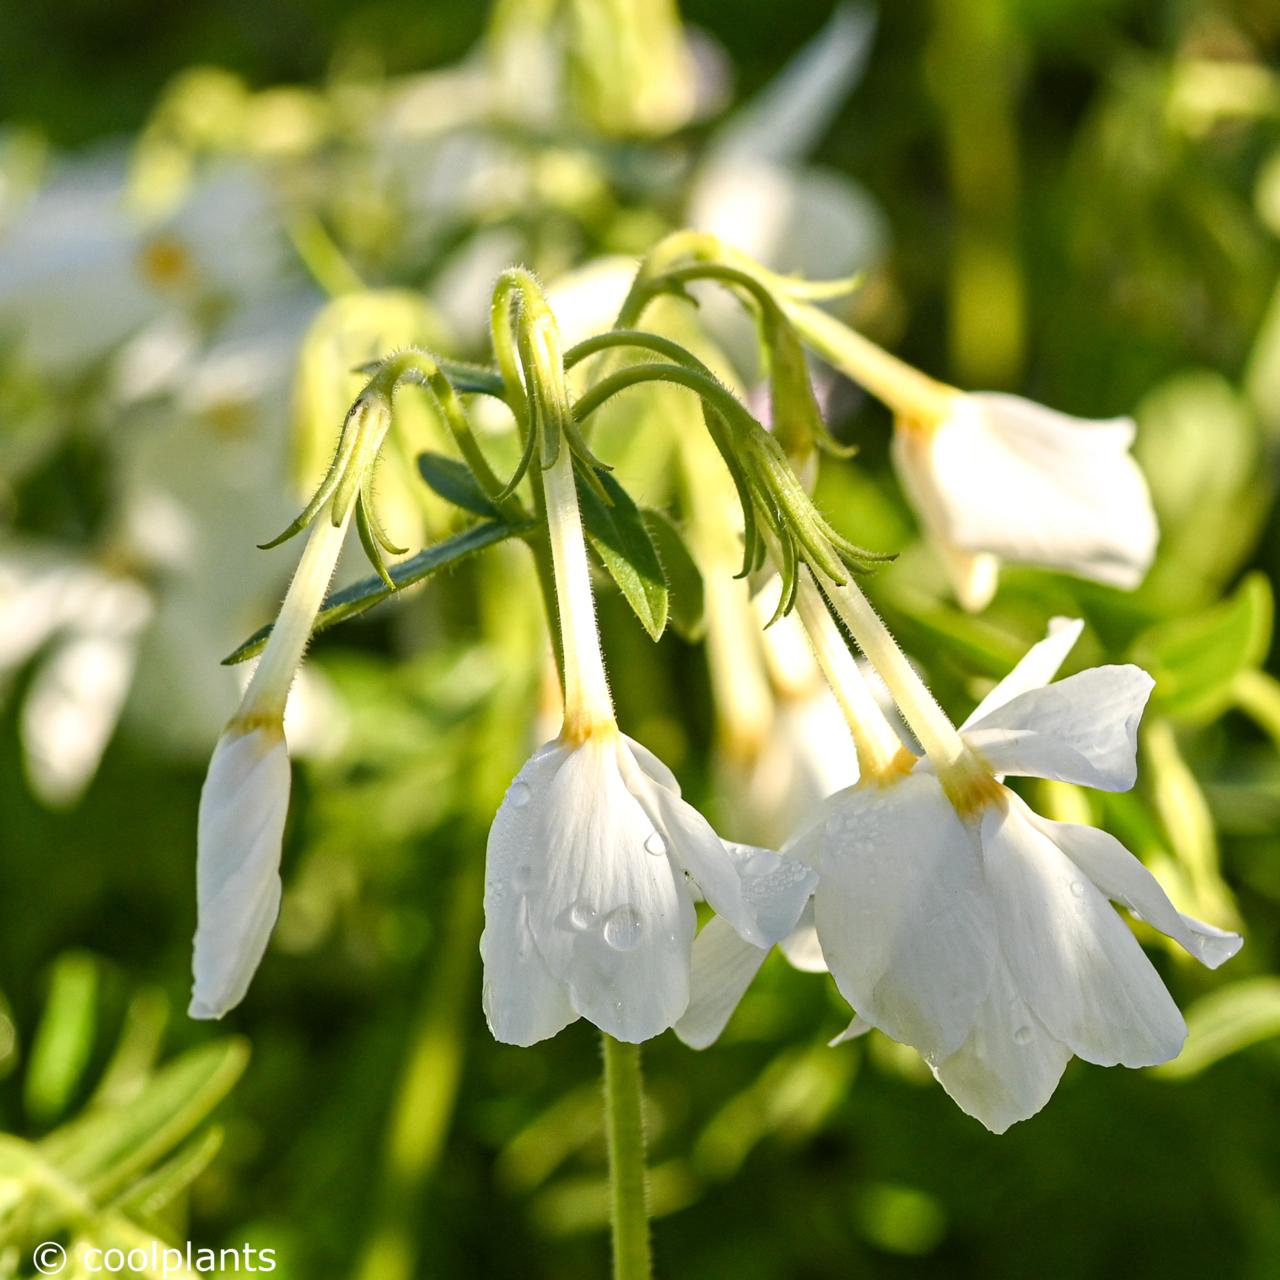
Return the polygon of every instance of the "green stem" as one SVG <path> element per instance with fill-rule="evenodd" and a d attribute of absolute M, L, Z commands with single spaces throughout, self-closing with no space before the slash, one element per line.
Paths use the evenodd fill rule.
<path fill-rule="evenodd" d="M 614 1280 L 650 1280 L 652 1269 L 649 1226 L 640 1045 L 617 1041 L 602 1033 L 605 1116 L 611 1190 L 611 1219 Z"/>

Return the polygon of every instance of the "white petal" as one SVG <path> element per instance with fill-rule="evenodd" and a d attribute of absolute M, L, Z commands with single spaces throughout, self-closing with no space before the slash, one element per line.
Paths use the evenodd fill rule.
<path fill-rule="evenodd" d="M 1007 808 L 989 810 L 982 822 L 983 859 L 999 922 L 1001 947 L 1020 993 L 1048 1031 L 1082 1058 L 1100 1065 L 1150 1066 L 1174 1058 L 1187 1035 L 1184 1021 L 1160 978 L 1129 929 L 1100 891 L 1034 822 L 1027 807 L 1013 793 L 1006 793 Z"/>
<path fill-rule="evenodd" d="M 981 701 L 961 727 L 964 731 L 981 726 L 983 719 L 1021 694 L 1047 686 L 1054 678 L 1082 632 L 1083 620 L 1054 617 L 1050 622 L 1046 638 L 1032 646 L 1017 664 Z"/>
<path fill-rule="evenodd" d="M 787 935 L 794 927 L 817 879 L 813 871 L 801 861 L 761 848 L 723 842 L 700 813 L 681 799 L 670 771 L 643 748 L 627 739 L 637 770 L 626 780 L 634 793 L 644 801 L 654 824 L 661 827 L 675 861 L 691 876 L 708 903 L 735 928 L 743 940 L 768 948 Z"/>
<path fill-rule="evenodd" d="M 842 994 L 861 1016 L 897 1040 L 914 1046 L 929 1059 L 952 1054 L 965 1040 L 988 987 L 995 948 L 995 924 L 984 890 L 975 833 L 961 822 L 932 775 L 912 775 L 888 787 L 846 790 L 822 830 L 811 837 L 819 846 L 819 882 L 815 895 L 816 925 L 828 966 Z"/>
<path fill-rule="evenodd" d="M 281 894 L 279 870 L 282 840 L 290 791 L 290 768 L 283 735 L 264 728 L 245 733 L 227 731 L 216 745 L 202 792 L 199 810 L 197 880 L 198 920 L 193 959 L 194 982 L 189 1014 L 196 1019 L 220 1018 L 242 1000 L 264 953 L 278 913 Z"/>
<path fill-rule="evenodd" d="M 1243 940 L 1239 934 L 1221 930 L 1182 914 L 1176 910 L 1152 873 L 1110 833 L 1090 827 L 1054 822 L 1033 814 L 1036 825 L 1076 864 L 1101 892 L 1171 938 L 1208 968 L 1215 969 L 1239 952 Z"/>
<path fill-rule="evenodd" d="M 1148 673 L 1133 665 L 1092 668 L 1046 687 L 1023 693 L 983 717 L 981 722 L 965 732 L 965 739 L 997 773 L 1051 778 L 1109 791 L 1127 791 L 1136 781 L 1136 739 L 1138 724 L 1154 683 Z"/>
<path fill-rule="evenodd" d="M 529 921 L 529 896 L 520 891 L 530 873 L 520 870 L 531 835 L 524 830 L 535 791 L 548 787 L 564 758 L 564 749 L 553 742 L 532 756 L 508 789 L 491 828 L 487 847 L 484 907 L 485 927 L 479 943 L 484 966 L 483 1006 L 492 1035 L 501 1042 L 527 1046 L 552 1036 L 579 1017 L 570 1000 L 567 986 L 552 976 L 536 947 Z"/>
<path fill-rule="evenodd" d="M 864 69 L 875 25 L 874 12 L 868 8 L 840 5 L 826 26 L 793 57 L 764 89 L 713 133 L 708 145 L 708 156 L 713 162 L 746 160 L 784 162 L 797 160 L 813 148 Z"/>
<path fill-rule="evenodd" d="M 859 1015 L 855 1015 L 845 1029 L 828 1042 L 828 1046 L 833 1048 L 864 1036 L 874 1029 L 872 1024 L 864 1019 Z"/>
<path fill-rule="evenodd" d="M 805 905 L 795 929 L 780 941 L 779 947 L 791 965 L 802 972 L 827 973 L 827 967 L 816 928 L 813 901 L 811 897 Z"/>
<path fill-rule="evenodd" d="M 967 551 L 992 553 L 1002 558 L 1058 569 L 1130 589 L 1140 582 L 1153 558 L 1158 533 L 1146 483 L 1130 452 L 1135 427 L 1131 419 L 1096 421 L 1074 418 L 1018 397 L 991 393 L 958 396 L 952 416 L 934 431 L 929 441 L 932 482 L 948 540 Z"/>
<path fill-rule="evenodd" d="M 1072 1055 L 1070 1049 L 1051 1035 L 1023 1000 L 1005 963 L 997 963 L 989 993 L 981 1008 L 971 1036 L 958 1051 L 936 1065 L 933 1073 L 959 1107 L 996 1134 L 1037 1113 L 1050 1099 Z"/>
<path fill-rule="evenodd" d="M 688 1008 L 675 1025 L 676 1036 L 693 1049 L 705 1049 L 717 1039 L 768 955 L 768 950 L 743 941 L 727 921 L 718 916 L 708 922 L 695 939 L 692 951 L 691 993 Z"/>
<path fill-rule="evenodd" d="M 537 753 L 512 787 L 491 831 L 489 846 L 490 893 L 512 893 L 527 898 L 529 929 L 549 973 L 567 987 L 569 1000 L 578 1013 L 619 1040 L 637 1041 L 653 1037 L 674 1023 L 688 1005 L 689 955 L 695 927 L 693 903 L 668 855 L 664 836 L 624 782 L 623 769 L 638 771 L 625 744 L 607 734 L 570 749 L 551 744 Z M 487 955 L 513 944 L 493 936 Z M 490 1001 L 495 1008 L 509 997 Z"/>

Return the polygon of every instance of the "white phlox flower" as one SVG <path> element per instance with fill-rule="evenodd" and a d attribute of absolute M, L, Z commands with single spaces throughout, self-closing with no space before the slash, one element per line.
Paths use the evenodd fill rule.
<path fill-rule="evenodd" d="M 1131 452 L 1136 426 L 1129 417 L 1097 421 L 1068 416 L 1020 397 L 995 393 L 954 394 L 945 415 L 925 424 L 903 415 L 894 434 L 893 458 L 906 491 L 943 560 L 961 604 L 970 611 L 984 608 L 994 594 L 1001 559 L 1056 570 L 1130 590 L 1139 584 L 1153 561 L 1158 532 L 1147 484 Z"/>
<path fill-rule="evenodd" d="M 217 742 L 201 795 L 198 822 L 197 891 L 198 923 L 193 950 L 193 990 L 188 1014 L 196 1019 L 220 1018 L 242 1000 L 266 949 L 279 909 L 281 893 L 280 862 L 290 789 L 290 768 L 284 733 L 284 715 L 290 689 L 340 552 L 350 518 L 350 508 L 335 525 L 327 503 L 318 514 L 266 647 L 236 713 Z"/>
<path fill-rule="evenodd" d="M 1121 904 L 1213 969 L 1236 953 L 1242 939 L 1178 913 L 1149 871 L 1106 831 L 1043 819 L 995 779 L 1006 774 L 1047 778 L 1113 791 L 1127 790 L 1136 779 L 1136 729 L 1153 681 L 1134 665 L 1097 668 L 1048 684 L 1082 628 L 1079 622 L 1058 624 L 989 695 L 960 730 L 968 758 L 941 772 L 927 759 L 896 782 L 842 791 L 829 799 L 788 850 L 819 869 L 814 918 L 825 959 L 839 989 L 865 1023 L 918 1050 L 956 1103 L 996 1133 L 1032 1115 L 1048 1101 L 1072 1055 L 1100 1065 L 1149 1066 L 1176 1057 L 1186 1036 L 1185 1023 L 1156 970 L 1110 902 Z"/>
<path fill-rule="evenodd" d="M 704 897 L 738 935 L 767 947 L 792 931 L 816 879 L 809 867 L 764 849 L 724 845 L 703 817 L 682 799 L 676 779 L 656 757 L 618 731 L 599 644 L 588 566 L 568 445 L 561 443 L 556 461 L 542 472 L 561 626 L 565 715 L 561 734 L 534 753 L 509 788 L 490 831 L 486 865 L 483 1002 L 491 1031 L 500 1042 L 528 1045 L 549 1037 L 582 1016 L 620 1041 L 643 1042 L 673 1025 L 688 1005 L 690 952 L 696 926 L 695 900 Z"/>

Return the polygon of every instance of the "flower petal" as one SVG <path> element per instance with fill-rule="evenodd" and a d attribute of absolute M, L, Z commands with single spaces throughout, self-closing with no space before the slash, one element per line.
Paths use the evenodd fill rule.
<path fill-rule="evenodd" d="M 897 1040 L 914 1046 L 927 1058 L 944 1058 L 966 1040 L 989 985 L 995 947 L 995 923 L 984 889 L 975 835 L 958 817 L 933 776 L 922 773 L 883 788 L 851 789 L 841 794 L 824 829 L 808 838 L 818 840 L 820 877 L 815 896 L 815 921 L 827 963 L 844 998 L 868 1021 Z"/>
<path fill-rule="evenodd" d="M 1052 1095 L 1072 1054 L 1070 1049 L 1048 1032 L 1023 999 L 1005 963 L 997 963 L 988 995 L 980 1009 L 972 1033 L 958 1051 L 935 1065 L 934 1074 L 959 1107 L 994 1133 L 1003 1133 L 1013 1124 L 1037 1113 Z"/>
<path fill-rule="evenodd" d="M 691 993 L 688 1008 L 674 1026 L 675 1034 L 690 1048 L 704 1049 L 717 1040 L 745 992 L 768 956 L 769 950 L 744 941 L 723 917 L 716 916 L 709 921 L 695 939 L 692 950 Z"/>
<path fill-rule="evenodd" d="M 567 986 L 572 1008 L 615 1038 L 635 1042 L 660 1034 L 684 1012 L 689 994 L 689 954 L 695 928 L 694 906 L 666 853 L 666 841 L 656 841 L 653 821 L 624 782 L 623 767 L 634 768 L 626 747 L 614 734 L 604 734 L 571 748 L 552 743 L 535 754 L 510 790 L 489 837 L 489 876 L 494 882 L 527 899 L 529 929 L 549 973 Z M 495 937 L 487 945 L 489 954 L 513 943 Z M 495 968 L 495 978 L 511 970 Z"/>
<path fill-rule="evenodd" d="M 1037 825 L 1023 801 L 1006 792 L 1006 807 L 989 809 L 982 821 L 982 846 L 987 879 L 998 914 L 1001 947 L 1019 992 L 1049 1032 L 1083 1058 L 1100 1065 L 1150 1066 L 1174 1058 L 1180 1050 L 1187 1031 L 1179 1011 L 1135 937 L 1101 892 Z"/>
<path fill-rule="evenodd" d="M 981 701 L 961 727 L 964 731 L 981 727 L 983 719 L 1022 694 L 1046 686 L 1052 681 L 1081 634 L 1084 625 L 1082 620 L 1056 617 L 1050 620 L 1047 638 L 1032 646 L 1017 664 Z"/>
<path fill-rule="evenodd" d="M 1092 668 L 1046 687 L 1022 693 L 986 715 L 964 737 L 996 773 L 1056 779 L 1110 791 L 1127 791 L 1136 781 L 1136 738 L 1138 724 L 1154 683 L 1150 676 L 1137 666 L 1127 665 Z"/>
<path fill-rule="evenodd" d="M 197 1019 L 217 1019 L 241 1002 L 265 951 L 279 908 L 282 889 L 279 868 L 291 781 L 287 751 L 282 733 L 261 728 L 245 733 L 229 731 L 220 738 L 210 763 L 199 805 L 197 877 L 198 925 L 194 940 L 193 963 L 194 983 L 188 1014 Z"/>
<path fill-rule="evenodd" d="M 792 931 L 817 881 L 814 872 L 800 861 L 762 848 L 723 842 L 703 816 L 681 799 L 671 774 L 652 754 L 627 739 L 635 768 L 626 775 L 629 787 L 650 812 L 651 820 L 664 831 L 673 857 L 695 882 L 708 903 L 735 928 L 743 940 L 768 948 Z"/>
<path fill-rule="evenodd" d="M 1098 421 L 1074 418 L 1019 397 L 993 393 L 977 393 L 958 397 L 952 415 L 931 434 L 930 453 L 932 480 L 949 539 L 965 551 L 992 553 L 1002 558 L 1061 570 L 1129 589 L 1139 584 L 1154 556 L 1157 528 L 1145 479 L 1130 453 L 1135 424 L 1126 418 Z"/>
<path fill-rule="evenodd" d="M 1208 968 L 1215 969 L 1239 952 L 1243 942 L 1240 934 L 1221 930 L 1182 914 L 1176 910 L 1152 873 L 1110 833 L 1090 827 L 1054 822 L 1033 814 L 1035 823 L 1089 878 L 1101 892 L 1171 938 Z"/>
<path fill-rule="evenodd" d="M 510 786 L 491 827 L 487 848 L 484 908 L 485 926 L 479 943 L 484 965 L 483 1006 L 490 1031 L 499 1042 L 527 1046 L 551 1037 L 579 1017 L 569 998 L 568 987 L 551 974 L 536 947 L 530 925 L 528 895 L 521 891 L 531 873 L 525 857 L 536 836 L 528 829 L 529 821 L 538 815 L 533 803 L 534 793 L 545 793 L 563 762 L 565 750 L 554 742 L 537 751 Z"/>
<path fill-rule="evenodd" d="M 811 897 L 805 905 L 795 929 L 780 941 L 779 946 L 790 965 L 803 972 L 822 973 L 828 972 L 826 962 L 816 930 L 813 901 Z"/>

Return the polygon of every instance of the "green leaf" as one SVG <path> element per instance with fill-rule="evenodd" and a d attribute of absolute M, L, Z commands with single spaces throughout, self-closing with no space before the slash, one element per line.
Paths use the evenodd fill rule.
<path fill-rule="evenodd" d="M 1156 624 L 1136 639 L 1131 652 L 1132 660 L 1146 669 L 1156 680 L 1152 707 L 1180 720 L 1203 723 L 1218 717 L 1235 699 L 1233 683 L 1241 672 L 1257 668 L 1266 657 L 1270 642 L 1274 600 L 1266 577 L 1259 572 L 1246 576 L 1232 597 L 1197 613 Z"/>
<path fill-rule="evenodd" d="M 505 387 L 500 373 L 494 368 L 441 358 L 438 362 L 440 369 L 444 372 L 456 391 L 461 394 L 484 394 L 501 399 L 505 399 Z"/>
<path fill-rule="evenodd" d="M 247 1043 L 239 1039 L 226 1039 L 187 1052 L 157 1072 L 137 1098 L 125 1105 L 92 1110 L 50 1134 L 37 1145 L 40 1156 L 99 1203 L 124 1187 L 186 1139 L 231 1089 L 245 1068 L 249 1054 Z"/>
<path fill-rule="evenodd" d="M 1244 980 L 1230 984 L 1196 1001 L 1187 1011 L 1188 1038 L 1180 1056 L 1156 1069 L 1156 1074 L 1168 1079 L 1182 1079 L 1195 1076 L 1216 1062 L 1251 1045 L 1280 1034 L 1280 978 L 1267 976 Z"/>
<path fill-rule="evenodd" d="M 705 595 L 702 575 L 677 527 L 669 517 L 657 510 L 645 509 L 642 514 L 648 532 L 656 547 L 669 589 L 671 626 L 682 638 L 691 643 L 699 641 L 705 633 Z"/>
<path fill-rule="evenodd" d="M 607 506 L 587 481 L 578 475 L 577 488 L 586 534 L 593 548 L 651 638 L 658 640 L 666 627 L 669 605 L 667 584 L 653 539 L 638 508 L 622 486 L 609 473 L 597 472 L 597 478 L 612 504 Z"/>
<path fill-rule="evenodd" d="M 531 525 L 514 525 L 501 521 L 488 521 L 473 526 L 391 567 L 389 571 L 397 592 L 424 579 L 441 569 L 457 563 L 471 554 L 527 531 Z M 379 577 L 371 576 L 330 595 L 321 607 L 312 630 L 313 636 L 338 623 L 362 613 L 394 594 Z M 224 665 L 233 665 L 253 657 L 263 650 L 273 627 L 268 624 L 257 631 L 222 661 Z"/>
<path fill-rule="evenodd" d="M 150 1223 L 187 1189 L 213 1161 L 222 1146 L 223 1132 L 219 1126 L 213 1126 L 189 1142 L 159 1168 L 134 1182 L 110 1207 L 127 1217 Z"/>
<path fill-rule="evenodd" d="M 497 510 L 483 491 L 470 468 L 462 461 L 429 451 L 418 454 L 417 465 L 424 481 L 436 494 L 460 508 L 481 516 L 492 518 L 499 516 Z"/>
<path fill-rule="evenodd" d="M 58 957 L 53 970 L 50 991 L 33 1042 L 25 1084 L 25 1107 L 32 1120 L 43 1125 L 57 1118 L 65 1109 L 82 1077 L 92 1052 L 97 1012 L 98 967 L 94 957 L 82 952 L 71 952 Z"/>

